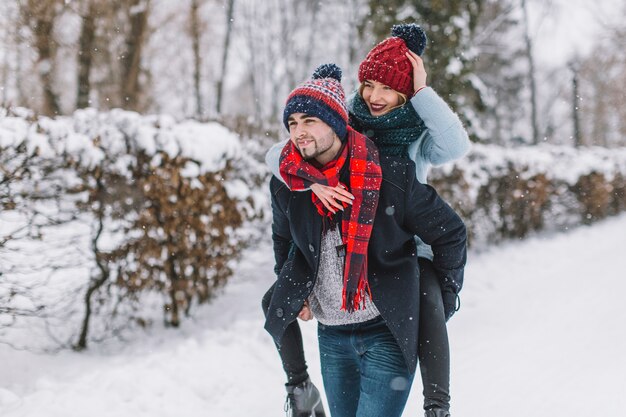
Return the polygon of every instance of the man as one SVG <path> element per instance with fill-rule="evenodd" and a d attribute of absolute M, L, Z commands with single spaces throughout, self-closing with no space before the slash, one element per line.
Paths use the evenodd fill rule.
<path fill-rule="evenodd" d="M 294 90 L 288 97 L 283 117 L 290 134 L 290 143 L 283 149 L 280 168 L 284 183 L 273 177 L 270 183 L 272 197 L 274 249 L 278 279 L 264 298 L 265 326 L 276 342 L 288 377 L 288 399 L 294 415 L 323 415 L 318 393 L 307 376 L 296 317 L 306 320 L 317 317 L 323 380 L 333 417 L 400 416 L 405 405 L 416 368 L 419 312 L 419 277 L 414 234 L 433 247 L 433 265 L 442 284 L 458 293 L 462 285 L 466 251 L 466 232 L 463 223 L 450 207 L 441 200 L 432 188 L 417 182 L 413 162 L 394 157 L 379 158 L 378 151 L 371 141 L 347 126 L 348 116 L 340 83 L 341 73 L 337 66 L 321 66 L 310 80 Z M 314 183 L 333 186 L 344 185 L 355 198 L 338 213 L 329 212 L 315 195 L 307 190 Z"/>

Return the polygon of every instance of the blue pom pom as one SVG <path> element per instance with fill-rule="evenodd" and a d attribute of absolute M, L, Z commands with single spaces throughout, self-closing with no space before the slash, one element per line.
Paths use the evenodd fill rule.
<path fill-rule="evenodd" d="M 340 82 L 342 75 L 342 70 L 336 65 L 332 63 L 327 64 L 322 64 L 313 72 L 312 77 L 313 79 L 332 78 Z"/>
<path fill-rule="evenodd" d="M 413 23 L 411 24 L 405 24 L 395 25 L 392 27 L 391 36 L 398 37 L 404 40 L 409 50 L 421 56 L 426 46 L 427 40 L 425 32 L 419 25 Z"/>

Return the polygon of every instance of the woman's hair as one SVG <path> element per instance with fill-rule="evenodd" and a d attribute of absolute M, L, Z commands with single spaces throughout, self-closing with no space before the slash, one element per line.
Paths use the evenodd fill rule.
<path fill-rule="evenodd" d="M 407 103 L 408 99 L 407 95 L 404 94 L 395 90 L 393 90 L 400 98 L 400 103 L 389 110 L 391 111 L 401 107 L 405 104 Z M 365 86 L 365 83 L 369 80 L 364 80 L 360 85 L 358 91 L 362 99 L 363 97 L 363 90 Z"/>

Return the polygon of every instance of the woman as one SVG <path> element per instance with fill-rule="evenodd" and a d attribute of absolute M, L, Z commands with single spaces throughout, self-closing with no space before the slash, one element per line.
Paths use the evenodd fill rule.
<path fill-rule="evenodd" d="M 350 123 L 353 128 L 365 134 L 377 144 L 381 155 L 406 156 L 416 164 L 416 179 L 425 184 L 428 168 L 432 165 L 439 165 L 461 157 L 468 151 L 470 144 L 468 137 L 459 119 L 433 90 L 426 86 L 427 75 L 420 57 L 426 45 L 426 36 L 420 27 L 414 24 L 393 26 L 392 35 L 374 47 L 360 65 L 358 74 L 361 85 L 356 93 L 349 99 Z M 449 417 L 450 398 L 449 387 L 450 361 L 446 322 L 455 313 L 457 294 L 461 289 L 439 281 L 432 265 L 432 250 L 417 238 L 421 292 L 420 296 L 419 351 L 420 367 L 424 389 L 424 407 L 427 417 Z M 289 376 L 289 369 L 299 369 L 300 378 L 306 377 L 305 386 L 309 388 L 308 394 L 313 397 L 318 393 L 308 379 L 298 329 L 297 333 L 280 353 Z M 330 211 L 341 210 L 344 204 L 350 204 L 352 197 L 350 193 L 340 187 L 333 188 L 315 184 L 310 188 Z M 279 159 L 285 141 L 271 148 L 266 157 L 267 163 L 278 178 L 282 179 L 279 170 Z M 311 311 L 306 306 L 299 317 L 306 319 L 311 317 Z M 291 365 L 285 365 L 285 357 L 290 357 Z"/>

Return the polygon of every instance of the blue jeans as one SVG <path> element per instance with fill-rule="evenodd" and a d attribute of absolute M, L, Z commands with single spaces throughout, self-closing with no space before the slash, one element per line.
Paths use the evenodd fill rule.
<path fill-rule="evenodd" d="M 335 326 L 318 325 L 318 334 L 323 382 L 332 417 L 400 417 L 407 401 L 414 375 L 409 372 L 402 353 L 396 341 L 382 318 L 377 318 L 363 323 Z"/>

